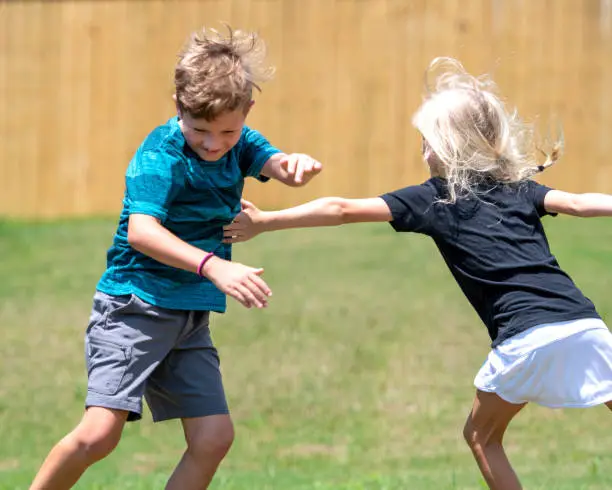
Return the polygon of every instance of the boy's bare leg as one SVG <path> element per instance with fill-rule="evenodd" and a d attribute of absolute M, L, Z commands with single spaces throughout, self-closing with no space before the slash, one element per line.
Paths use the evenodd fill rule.
<path fill-rule="evenodd" d="M 118 444 L 128 413 L 127 411 L 108 409 L 100 407 L 91 407 L 86 411 L 82 420 L 75 429 L 54 446 L 42 465 L 29 490 L 66 490 L 71 488 L 89 466 L 108 455 Z"/>
<path fill-rule="evenodd" d="M 219 465 L 229 450 L 233 441 L 234 435 L 233 425 L 229 415 L 212 415 L 207 417 L 186 418 L 182 420 L 187 445 L 187 449 L 167 484 L 166 490 L 203 490 L 207 489 Z"/>
<path fill-rule="evenodd" d="M 521 490 L 522 487 L 506 455 L 502 445 L 503 436 L 511 420 L 526 404 L 512 404 L 503 400 L 498 395 L 477 390 L 473 407 L 464 427 L 464 436 L 477 462 L 481 472 L 491 490 Z"/>

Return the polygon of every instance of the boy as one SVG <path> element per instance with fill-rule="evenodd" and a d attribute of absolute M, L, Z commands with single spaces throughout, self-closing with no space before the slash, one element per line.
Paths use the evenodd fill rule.
<path fill-rule="evenodd" d="M 264 308 L 271 293 L 261 276 L 263 270 L 231 262 L 231 247 L 223 242 L 223 226 L 230 223 L 239 210 L 245 176 L 265 181 L 272 177 L 290 186 L 303 186 L 323 168 L 319 162 L 303 154 L 285 155 L 269 144 L 261 134 L 245 126 L 245 119 L 253 103 L 251 90 L 271 73 L 264 66 L 263 44 L 255 34 L 229 30 L 227 37 L 209 29 L 193 35 L 180 56 L 175 71 L 177 116 L 150 132 L 127 168 L 125 197 L 117 231 L 108 254 L 107 268 L 98 284 L 85 341 L 88 376 L 88 390 L 85 415 L 77 427 L 52 449 L 32 484 L 31 490 L 71 489 L 88 466 L 108 455 L 118 445 L 125 422 L 141 418 L 143 394 L 156 421 L 181 418 L 188 447 L 166 486 L 167 490 L 206 489 L 232 442 L 234 436 L 219 369 L 219 358 L 211 339 L 208 324 L 210 311 L 225 312 L 227 294 L 248 308 Z"/>

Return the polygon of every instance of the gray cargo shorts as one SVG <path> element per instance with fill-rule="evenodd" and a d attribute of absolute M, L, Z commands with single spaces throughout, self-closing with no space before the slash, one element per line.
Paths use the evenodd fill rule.
<path fill-rule="evenodd" d="M 88 376 L 88 391 L 85 403 L 87 407 L 95 406 L 129 411 L 128 420 L 139 420 L 142 414 L 142 399 L 144 395 L 155 422 L 176 418 L 187 418 L 229 413 L 223 387 L 218 354 L 210 336 L 208 311 L 171 310 L 151 305 L 134 295 L 113 296 L 97 291 L 94 297 L 92 312 L 85 338 L 85 353 Z"/>

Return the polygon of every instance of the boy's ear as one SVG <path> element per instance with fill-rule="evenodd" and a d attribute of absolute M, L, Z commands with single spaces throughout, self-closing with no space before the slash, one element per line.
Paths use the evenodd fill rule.
<path fill-rule="evenodd" d="M 246 107 L 244 112 L 245 116 L 246 117 L 249 113 L 251 109 L 255 103 L 254 99 L 253 101 L 252 99 Z"/>

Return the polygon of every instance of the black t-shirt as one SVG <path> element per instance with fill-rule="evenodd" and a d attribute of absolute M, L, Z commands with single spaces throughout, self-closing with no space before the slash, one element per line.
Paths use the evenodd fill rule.
<path fill-rule="evenodd" d="M 393 218 L 391 224 L 397 232 L 417 232 L 431 237 L 463 292 L 487 327 L 494 347 L 510 337 L 535 325 L 586 318 L 600 318 L 592 302 L 584 296 L 566 273 L 562 271 L 551 252 L 540 218 L 548 213 L 544 209 L 544 197 L 550 189 L 533 181 L 509 185 L 483 184 L 478 190 L 478 197 L 460 199 L 454 204 L 439 202 L 447 197 L 446 180 L 435 177 L 420 185 L 407 187 L 381 196 L 390 208 Z"/>

